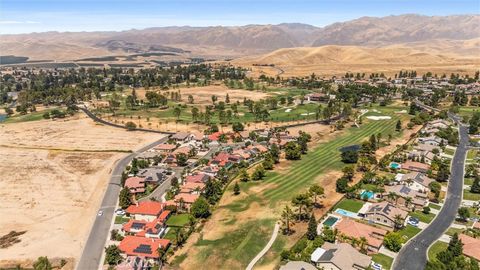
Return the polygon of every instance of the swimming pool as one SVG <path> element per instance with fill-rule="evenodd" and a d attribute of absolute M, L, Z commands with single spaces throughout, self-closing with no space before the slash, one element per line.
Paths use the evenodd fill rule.
<path fill-rule="evenodd" d="M 370 199 L 374 198 L 375 194 L 374 192 L 365 190 L 360 194 L 360 198 L 363 199 L 365 198 Z"/>
<path fill-rule="evenodd" d="M 332 216 L 329 216 L 322 224 L 326 226 L 331 227 L 340 219 Z"/>
<path fill-rule="evenodd" d="M 389 166 L 391 167 L 389 168 L 396 169 L 400 169 L 401 167 L 401 165 L 400 164 L 395 162 L 391 162 Z"/>
<path fill-rule="evenodd" d="M 357 213 L 352 212 L 339 208 L 335 210 L 335 212 L 341 215 L 353 218 L 358 218 Z"/>

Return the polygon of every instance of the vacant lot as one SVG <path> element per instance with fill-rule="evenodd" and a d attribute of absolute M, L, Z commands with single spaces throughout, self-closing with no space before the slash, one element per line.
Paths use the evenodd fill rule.
<path fill-rule="evenodd" d="M 156 134 L 134 133 L 94 124 L 94 122 L 82 116 L 62 121 L 40 121 L 0 125 L 0 195 L 2 199 L 2 206 L 0 210 L 0 237 L 12 231 L 27 231 L 19 237 L 20 242 L 0 251 L 0 267 L 15 260 L 32 259 L 46 255 L 50 257 L 78 258 L 81 252 L 109 178 L 110 171 L 115 161 L 121 158 L 128 151 L 136 149 L 145 144 L 160 138 Z"/>

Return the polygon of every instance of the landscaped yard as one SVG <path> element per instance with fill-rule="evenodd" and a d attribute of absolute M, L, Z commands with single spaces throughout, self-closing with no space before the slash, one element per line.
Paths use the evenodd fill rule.
<path fill-rule="evenodd" d="M 459 234 L 464 231 L 464 229 L 456 228 L 452 228 L 454 227 L 450 228 L 444 233 L 446 234 L 450 236 L 451 236 L 456 233 L 460 233 Z"/>
<path fill-rule="evenodd" d="M 448 247 L 448 243 L 440 242 L 442 241 L 437 241 L 429 248 L 428 253 L 428 259 L 431 260 L 436 260 L 436 255 L 440 252 L 444 250 Z"/>
<path fill-rule="evenodd" d="M 361 209 L 364 204 L 364 202 L 362 201 L 350 199 L 345 199 L 343 200 L 337 204 L 333 210 L 338 209 L 338 208 L 353 212 L 357 212 Z"/>
<path fill-rule="evenodd" d="M 435 214 L 432 213 L 426 214 L 422 212 L 420 211 L 422 210 L 418 210 L 415 212 L 411 212 L 409 215 L 413 217 L 418 218 L 421 222 L 428 223 L 429 223 L 434 219 L 435 215 Z"/>
<path fill-rule="evenodd" d="M 476 193 L 471 193 L 469 189 L 465 189 L 463 193 L 463 199 L 468 200 L 472 200 L 476 201 L 480 200 L 480 194 Z"/>
<path fill-rule="evenodd" d="M 421 229 L 414 227 L 410 225 L 407 225 L 406 227 L 399 231 L 398 232 L 401 236 L 403 240 L 404 244 L 405 243 L 421 231 Z"/>
<path fill-rule="evenodd" d="M 166 223 L 168 227 L 182 227 L 189 223 L 189 219 L 190 215 L 188 214 L 176 214 L 178 215 L 174 215 L 169 218 Z"/>
<path fill-rule="evenodd" d="M 473 149 L 471 151 L 470 149 L 467 153 L 467 159 L 473 159 L 478 155 L 479 151 L 480 150 Z"/>
<path fill-rule="evenodd" d="M 129 221 L 129 218 L 120 216 L 115 216 L 115 222 L 113 223 L 117 224 L 121 224 L 125 223 Z"/>
<path fill-rule="evenodd" d="M 433 203 L 429 203 L 428 207 L 432 208 L 433 209 L 440 210 L 441 208 L 441 206 Z"/>
<path fill-rule="evenodd" d="M 444 152 L 445 154 L 453 156 L 455 152 L 455 150 L 450 148 L 445 148 Z"/>
<path fill-rule="evenodd" d="M 471 178 L 464 178 L 464 184 L 467 185 L 472 185 L 473 184 L 473 180 L 475 179 Z"/>
<path fill-rule="evenodd" d="M 382 268 L 387 270 L 391 269 L 391 266 L 393 262 L 393 258 L 390 257 L 386 255 L 379 253 L 372 255 L 372 261 L 373 261 L 382 265 Z"/>

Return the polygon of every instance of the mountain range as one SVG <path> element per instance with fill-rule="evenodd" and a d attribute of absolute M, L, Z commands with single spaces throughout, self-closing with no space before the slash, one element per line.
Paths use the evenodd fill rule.
<path fill-rule="evenodd" d="M 298 23 L 286 23 L 275 25 L 217 26 L 207 27 L 176 26 L 170 27 L 157 27 L 140 30 L 130 30 L 118 32 L 49 32 L 0 36 L 0 51 L 2 55 L 30 56 L 30 60 L 73 60 L 88 57 L 111 55 L 126 55 L 134 53 L 157 52 L 169 52 L 191 56 L 198 56 L 219 59 L 266 53 L 279 49 L 299 47 L 315 47 L 327 45 L 355 45 L 371 47 L 378 47 L 418 42 L 434 44 L 441 40 L 468 40 L 480 37 L 480 15 L 430 16 L 408 14 L 384 17 L 365 17 L 321 27 Z"/>

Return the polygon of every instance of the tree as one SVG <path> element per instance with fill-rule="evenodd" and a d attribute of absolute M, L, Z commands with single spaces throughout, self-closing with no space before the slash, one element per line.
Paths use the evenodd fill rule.
<path fill-rule="evenodd" d="M 191 110 L 192 117 L 192 121 L 194 122 L 198 122 L 197 121 L 199 117 L 199 109 L 197 107 L 193 107 Z"/>
<path fill-rule="evenodd" d="M 258 165 L 252 175 L 252 180 L 259 180 L 263 179 L 263 178 L 265 175 L 265 170 L 263 166 L 261 165 L 259 165 L 259 167 Z"/>
<path fill-rule="evenodd" d="M 294 218 L 293 220 L 294 215 L 292 210 L 291 209 L 288 205 L 286 205 L 282 213 L 281 218 L 283 229 L 284 234 L 290 234 L 291 232 L 291 226 L 293 226 L 294 222 Z"/>
<path fill-rule="evenodd" d="M 336 191 L 340 193 L 346 193 L 348 189 L 348 184 L 349 180 L 347 178 L 343 177 L 342 177 L 338 179 L 337 178 L 336 185 Z"/>
<path fill-rule="evenodd" d="M 402 244 L 402 239 L 399 233 L 395 232 L 390 232 L 386 234 L 384 238 L 384 244 L 386 248 L 394 252 L 398 252 L 401 248 Z"/>
<path fill-rule="evenodd" d="M 480 176 L 478 175 L 476 175 L 473 182 L 471 187 L 470 190 L 473 193 L 480 193 Z"/>
<path fill-rule="evenodd" d="M 309 188 L 309 192 L 312 197 L 313 195 L 314 203 L 316 206 L 317 204 L 317 198 L 318 196 L 322 196 L 324 193 L 324 188 L 319 186 L 320 185 L 314 184 Z"/>
<path fill-rule="evenodd" d="M 424 207 L 423 208 L 423 212 L 422 210 L 423 213 L 428 215 L 429 214 L 431 210 L 430 207 L 426 206 Z"/>
<path fill-rule="evenodd" d="M 404 223 L 404 218 L 400 215 L 398 214 L 394 216 L 394 228 L 397 230 L 402 228 Z"/>
<path fill-rule="evenodd" d="M 228 93 L 227 92 L 225 99 L 225 103 L 229 104 L 230 102 L 230 98 Z"/>
<path fill-rule="evenodd" d="M 357 163 L 358 159 L 358 152 L 353 150 L 349 150 L 341 153 L 341 158 L 342 162 L 347 163 Z"/>
<path fill-rule="evenodd" d="M 121 208 L 125 209 L 131 205 L 131 201 L 130 192 L 128 188 L 126 187 L 124 187 L 121 191 L 119 195 L 119 204 Z"/>
<path fill-rule="evenodd" d="M 177 119 L 178 121 L 181 114 L 181 108 L 178 106 L 174 108 L 173 113 L 174 115 Z"/>
<path fill-rule="evenodd" d="M 402 127 L 402 125 L 401 120 L 398 120 L 396 124 L 396 129 L 397 133 L 399 131 L 401 131 Z"/>
<path fill-rule="evenodd" d="M 239 122 L 236 122 L 232 124 L 232 130 L 235 132 L 239 132 L 244 130 L 244 126 L 243 124 Z"/>
<path fill-rule="evenodd" d="M 239 182 L 235 182 L 234 189 L 233 187 L 234 193 L 234 195 L 239 195 L 240 193 L 240 187 L 238 183 Z"/>
<path fill-rule="evenodd" d="M 191 104 L 195 103 L 194 102 L 194 97 L 192 95 L 188 95 L 188 102 Z"/>
<path fill-rule="evenodd" d="M 250 178 L 246 169 L 242 169 L 240 172 L 239 179 L 240 177 L 240 181 L 244 182 L 248 182 L 250 179 Z"/>
<path fill-rule="evenodd" d="M 470 212 L 468 208 L 466 207 L 460 207 L 458 210 L 458 214 L 461 220 L 463 220 L 465 223 L 470 217 Z"/>
<path fill-rule="evenodd" d="M 353 165 L 350 165 L 346 166 L 342 169 L 343 175 L 346 178 L 350 181 L 352 181 L 355 173 L 355 169 Z"/>
<path fill-rule="evenodd" d="M 309 240 L 313 240 L 316 238 L 317 234 L 317 222 L 313 213 L 312 212 L 308 225 L 307 234 L 307 239 Z"/>
<path fill-rule="evenodd" d="M 165 247 L 159 246 L 157 250 L 158 258 L 158 260 L 160 264 L 160 266 L 164 266 L 163 265 L 166 261 L 167 260 L 167 256 L 166 256 L 167 254 L 165 249 L 163 248 Z M 161 267 L 160 268 L 161 270 Z"/>
<path fill-rule="evenodd" d="M 112 265 L 110 266 L 116 265 L 122 261 L 122 258 L 120 249 L 115 245 L 111 245 L 105 248 L 105 261 L 108 265 Z"/>
<path fill-rule="evenodd" d="M 330 228 L 331 227 L 325 225 L 323 228 L 322 232 L 322 236 L 323 240 L 332 243 L 334 243 L 336 239 L 336 232 Z"/>
<path fill-rule="evenodd" d="M 449 164 L 443 161 L 439 164 L 439 168 L 437 173 L 436 180 L 440 182 L 444 182 L 447 181 L 450 175 L 450 171 Z"/>
<path fill-rule="evenodd" d="M 434 193 L 435 199 L 437 202 L 438 200 L 440 195 L 441 189 L 441 184 L 435 181 L 432 181 L 429 185 L 429 187 L 432 193 Z"/>
<path fill-rule="evenodd" d="M 125 126 L 128 131 L 130 131 L 135 130 L 137 126 L 136 125 L 136 124 L 130 121 L 126 123 Z"/>
<path fill-rule="evenodd" d="M 187 165 L 188 157 L 186 154 L 182 153 L 178 153 L 175 157 L 176 158 L 176 162 L 178 166 L 183 167 Z"/>
<path fill-rule="evenodd" d="M 49 270 L 53 269 L 51 264 L 47 257 L 42 257 L 44 256 L 40 257 L 33 263 L 33 269 L 36 270 Z"/>
<path fill-rule="evenodd" d="M 299 146 L 296 142 L 290 141 L 292 142 L 287 142 L 285 146 L 285 156 L 287 160 L 297 160 L 301 159 L 301 150 Z"/>
<path fill-rule="evenodd" d="M 304 218 L 304 212 L 301 210 L 305 210 L 306 211 L 312 204 L 312 202 L 309 195 L 305 193 L 302 193 L 297 195 L 292 199 L 292 203 L 296 208 L 297 206 L 298 214 L 298 219 L 300 219 L 300 220 Z"/>
<path fill-rule="evenodd" d="M 191 210 L 192 215 L 196 218 L 205 218 L 209 216 L 210 214 L 210 206 L 206 199 L 205 198 L 201 196 L 193 203 L 190 210 Z"/>

